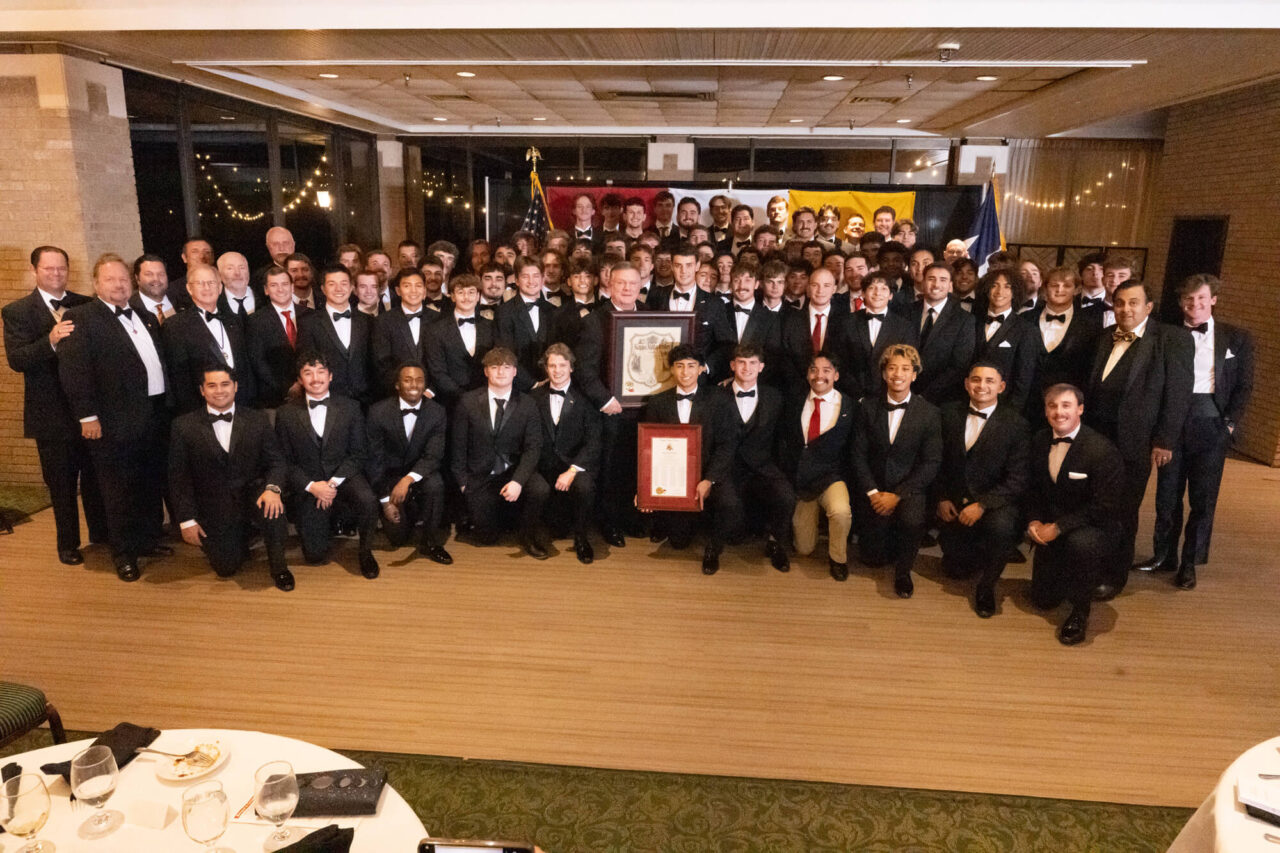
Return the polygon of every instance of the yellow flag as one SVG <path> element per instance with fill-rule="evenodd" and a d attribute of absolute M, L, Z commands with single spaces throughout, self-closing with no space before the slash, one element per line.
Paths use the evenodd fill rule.
<path fill-rule="evenodd" d="M 842 234 L 846 222 L 853 213 L 860 214 L 865 220 L 867 232 L 873 230 L 873 212 L 886 204 L 895 210 L 895 219 L 913 218 L 916 192 L 912 191 L 891 192 L 837 191 L 811 191 L 789 190 L 790 199 L 789 214 L 804 206 L 811 207 L 816 213 L 823 205 L 832 204 L 839 208 L 841 216 L 837 233 Z"/>

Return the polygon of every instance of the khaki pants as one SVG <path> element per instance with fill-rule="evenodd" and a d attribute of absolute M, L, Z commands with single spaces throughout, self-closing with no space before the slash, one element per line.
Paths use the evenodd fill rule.
<path fill-rule="evenodd" d="M 829 538 L 828 552 L 831 560 L 840 563 L 847 563 L 847 545 L 851 527 L 852 517 L 849 494 L 845 482 L 836 480 L 814 501 L 797 500 L 793 520 L 794 537 L 796 552 L 803 557 L 811 554 L 816 546 L 818 527 L 818 513 L 820 507 L 827 515 Z"/>

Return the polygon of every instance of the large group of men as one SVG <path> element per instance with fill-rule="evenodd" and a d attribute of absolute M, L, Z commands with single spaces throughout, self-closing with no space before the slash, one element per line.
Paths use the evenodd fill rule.
<path fill-rule="evenodd" d="M 715 574 L 724 547 L 758 535 L 774 569 L 816 552 L 824 526 L 829 574 L 844 582 L 852 543 L 866 567 L 890 566 L 897 596 L 913 595 L 912 569 L 922 544 L 940 543 L 946 576 L 974 580 L 973 608 L 984 619 L 998 611 L 997 580 L 1024 540 L 1034 548 L 1030 597 L 1037 607 L 1071 606 L 1057 633 L 1065 645 L 1085 639 L 1091 602 L 1115 597 L 1133 568 L 1173 571 L 1177 587 L 1191 589 L 1207 554 L 1224 457 L 1253 385 L 1250 335 L 1212 317 L 1221 282 L 1208 274 L 1189 277 L 1162 323 L 1130 260 L 1096 254 L 1050 271 L 1004 252 L 970 260 L 964 240 L 951 240 L 940 254 L 916 242 L 917 226 L 888 207 L 844 221 L 836 207 L 788 211 L 785 197 L 772 199 L 759 226 L 750 207 L 714 197 L 705 220 L 699 201 L 663 192 L 652 199 L 578 196 L 569 229 L 516 234 L 506 243 L 400 243 L 394 254 L 343 244 L 329 266 L 312 264 L 281 226 L 265 233 L 270 263 L 253 273 L 245 256 L 193 237 L 183 246 L 184 278 L 170 282 L 163 257 L 102 255 L 91 268 L 92 297 L 68 289 L 68 253 L 48 245 L 30 253 L 36 289 L 2 309 L 7 361 L 25 377 L 25 434 L 35 440 L 52 500 L 61 562 L 82 564 L 78 494 L 91 542 L 108 544 L 121 580 L 139 579 L 141 558 L 169 555 L 164 519 L 224 577 L 244 566 L 259 535 L 276 586 L 294 588 L 285 550 L 292 523 L 306 563 L 327 561 L 334 537 L 357 536 L 359 570 L 375 579 L 379 530 L 393 549 L 412 543 L 428 560 L 447 565 L 450 533 L 489 545 L 513 527 L 526 554 L 545 560 L 555 538 L 569 538 L 580 562 L 594 561 L 593 532 L 616 549 L 635 536 L 681 549 L 702 538 L 702 572 Z M 636 408 L 621 405 L 609 383 L 610 315 L 636 311 L 693 312 L 694 337 L 665 353 L 673 385 Z M 698 512 L 640 512 L 637 507 L 637 430 L 641 423 L 702 425 Z M 1134 562 L 1138 514 L 1153 464 L 1158 469 L 1153 557 Z"/>

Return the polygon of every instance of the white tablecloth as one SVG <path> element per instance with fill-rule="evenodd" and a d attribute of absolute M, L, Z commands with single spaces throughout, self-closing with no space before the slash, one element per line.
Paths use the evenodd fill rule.
<path fill-rule="evenodd" d="M 151 747 L 172 751 L 216 738 L 230 747 L 230 758 L 211 775 L 187 782 L 165 782 L 156 777 L 156 757 L 140 756 L 121 770 L 117 789 L 104 808 L 123 812 L 126 824 L 104 838 L 88 841 L 77 837 L 77 828 L 93 814 L 87 806 L 71 807 L 68 786 L 58 776 L 44 776 L 51 792 L 52 806 L 49 822 L 36 838 L 55 842 L 58 853 L 128 853 L 193 851 L 203 849 L 184 834 L 180 817 L 182 791 L 198 782 L 214 778 L 223 784 L 232 817 L 252 797 L 254 770 L 270 760 L 287 760 L 298 773 L 359 767 L 358 763 L 322 747 L 286 737 L 252 731 L 187 729 L 164 731 Z M 291 820 L 285 825 L 311 829 L 332 823 L 356 827 L 351 853 L 413 853 L 426 833 L 422 823 L 402 797 L 388 784 L 384 789 L 376 816 L 357 818 Z M 268 824 L 232 820 L 217 846 L 243 853 L 259 853 L 271 828 Z M 0 761 L 0 766 L 14 760 L 28 773 L 39 773 L 42 764 L 68 760 L 92 743 L 87 740 L 35 750 Z M 136 804 L 151 802 L 169 806 L 168 823 L 159 831 L 134 824 Z M 0 852 L 11 853 L 25 844 L 4 833 L 0 838 Z"/>
<path fill-rule="evenodd" d="M 1236 798 L 1236 785 L 1239 780 L 1257 781 L 1257 773 L 1280 773 L 1280 736 L 1251 748 L 1236 759 L 1221 776 L 1215 789 L 1193 815 L 1169 849 L 1169 853 L 1280 853 L 1280 844 L 1269 842 L 1263 836 L 1269 833 L 1280 838 L 1280 827 L 1249 816 Z M 1263 784 L 1280 786 L 1280 779 Z"/>

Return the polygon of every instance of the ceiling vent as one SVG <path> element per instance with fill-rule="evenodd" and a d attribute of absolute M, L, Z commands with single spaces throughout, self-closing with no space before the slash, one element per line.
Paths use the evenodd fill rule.
<path fill-rule="evenodd" d="M 469 95 L 463 94 L 441 94 L 428 96 L 431 101 L 436 102 L 450 102 L 454 103 L 461 102 L 473 102 L 474 99 Z"/>
<path fill-rule="evenodd" d="M 641 101 L 674 102 L 712 102 L 716 100 L 716 92 L 677 92 L 671 91 L 659 92 L 613 91 L 593 92 L 595 98 L 600 101 Z"/>
<path fill-rule="evenodd" d="M 904 99 L 900 97 L 851 97 L 846 103 L 852 105 L 885 105 L 890 106 L 898 104 Z"/>

